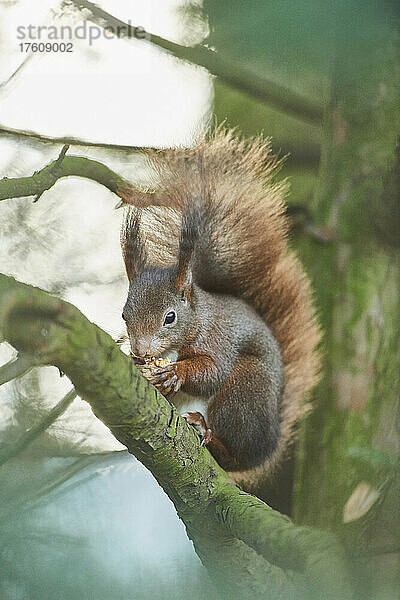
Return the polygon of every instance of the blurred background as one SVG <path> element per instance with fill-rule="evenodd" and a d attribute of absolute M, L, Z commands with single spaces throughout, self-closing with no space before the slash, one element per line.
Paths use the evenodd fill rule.
<path fill-rule="evenodd" d="M 266 501 L 298 522 L 335 531 L 345 543 L 356 585 L 362 598 L 397 599 L 400 565 L 399 474 L 400 392 L 399 364 L 400 116 L 399 8 L 395 2 L 289 0 L 234 3 L 223 0 L 99 0 L 93 13 L 89 2 L 0 1 L 0 177 L 28 176 L 58 156 L 64 140 L 74 138 L 69 153 L 96 158 L 133 182 L 145 183 L 147 172 L 140 148 L 193 145 L 216 121 L 235 127 L 245 136 L 260 134 L 271 138 L 275 152 L 286 159 L 279 176 L 289 179 L 288 211 L 292 219 L 291 240 L 313 281 L 316 303 L 324 331 L 324 372 L 313 398 L 314 410 L 300 428 L 298 443 L 274 480 L 258 491 Z M 215 593 L 169 500 L 149 473 L 120 445 L 80 398 L 62 403 L 72 384 L 53 367 L 39 368 L 0 386 L 0 597 L 6 600 L 86 599 L 209 598 Z M 122 212 L 112 209 L 118 198 L 98 184 L 84 179 L 62 179 L 33 205 L 31 197 L 3 201 L 0 206 L 0 270 L 62 296 L 117 339 L 125 329 L 120 315 L 128 287 L 118 244 Z M 145 29 L 146 40 L 103 36 L 104 10 L 108 17 Z M 26 51 L 25 42 L 72 42 L 73 52 Z M 0 365 L 14 358 L 15 351 L 6 344 L 0 345 Z"/>

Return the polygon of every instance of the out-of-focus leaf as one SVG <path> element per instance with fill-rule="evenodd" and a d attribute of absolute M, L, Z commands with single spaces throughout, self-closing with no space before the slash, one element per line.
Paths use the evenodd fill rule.
<path fill-rule="evenodd" d="M 366 514 L 375 503 L 380 495 L 379 491 L 368 483 L 363 481 L 357 485 L 344 507 L 343 516 L 343 522 L 346 523 L 357 520 Z"/>

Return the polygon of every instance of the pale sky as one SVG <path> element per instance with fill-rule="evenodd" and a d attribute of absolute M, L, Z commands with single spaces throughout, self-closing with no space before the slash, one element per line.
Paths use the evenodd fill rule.
<path fill-rule="evenodd" d="M 212 107 L 212 79 L 205 70 L 182 63 L 146 42 L 101 38 L 89 46 L 88 40 L 73 40 L 73 53 L 35 53 L 9 84 L 0 86 L 0 126 L 31 130 L 48 136 L 74 136 L 85 140 L 137 146 L 169 146 L 190 144 L 203 127 Z M 117 338 L 125 327 L 120 316 L 127 288 L 119 244 L 119 234 L 122 212 L 112 210 L 117 198 L 102 186 L 86 180 L 69 178 L 58 183 L 35 204 L 29 198 L 0 202 L 0 257 L 1 271 L 49 290 L 58 281 L 64 286 L 63 297 L 76 305 L 92 320 Z M 0 82 L 5 82 L 27 56 L 20 51 L 16 27 L 78 25 L 83 23 L 75 15 L 63 16 L 53 10 L 59 5 L 53 0 L 20 0 L 15 3 L 0 3 Z M 96 3 L 112 14 L 160 35 L 179 42 L 187 35 L 177 9 L 185 3 L 174 0 L 104 0 Z M 56 157 L 59 148 L 21 144 L 0 135 L 0 177 L 28 175 Z M 121 447 L 101 423 L 95 419 L 86 403 L 78 399 L 56 424 L 57 432 L 74 439 L 73 431 L 86 430 L 89 446 L 103 450 Z M 72 148 L 69 153 L 82 154 L 100 160 L 134 181 L 144 167 L 140 157 L 121 158 L 93 148 Z M 55 367 L 42 370 L 41 384 L 42 394 L 50 406 L 59 401 L 71 385 L 65 377 L 61 380 Z M 12 383 L 0 388 L 1 425 L 6 427 L 12 417 Z M 12 357 L 12 350 L 4 344 L 0 346 L 0 364 Z M 17 212 L 23 210 L 23 226 L 16 227 Z M 92 282 L 97 279 L 104 282 L 103 286 Z"/>
<path fill-rule="evenodd" d="M 73 51 L 69 53 L 55 52 L 39 52 L 32 54 L 20 72 L 10 84 L 0 89 L 0 124 L 20 129 L 27 129 L 54 136 L 71 135 L 93 141 L 111 142 L 126 145 L 151 145 L 166 146 L 190 143 L 192 134 L 202 127 L 210 108 L 211 83 L 209 74 L 202 68 L 193 67 L 175 59 L 145 41 L 135 40 L 106 39 L 102 36 L 90 45 L 88 39 L 72 39 Z M 60 5 L 54 0 L 43 0 L 39 3 L 28 0 L 20 0 L 15 4 L 0 4 L 0 80 L 4 82 L 29 55 L 20 51 L 20 43 L 32 41 L 28 37 L 28 26 L 32 25 L 37 39 L 39 26 L 56 27 L 61 37 L 61 27 L 70 26 L 74 34 L 80 25 L 82 34 L 82 20 L 76 12 L 65 15 L 54 10 Z M 178 41 L 184 33 L 178 9 L 185 3 L 175 0 L 111 0 L 100 2 L 101 7 L 119 17 L 141 26 L 146 30 Z M 39 40 L 47 41 L 43 29 Z M 96 26 L 87 22 L 87 28 Z"/>

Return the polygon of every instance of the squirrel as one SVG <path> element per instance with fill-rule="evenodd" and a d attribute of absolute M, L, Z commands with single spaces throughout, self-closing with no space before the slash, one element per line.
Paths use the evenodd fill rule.
<path fill-rule="evenodd" d="M 132 355 L 141 369 L 140 362 L 151 357 L 170 357 L 174 361 L 161 367 L 154 364 L 147 378 L 183 412 L 185 403 L 192 403 L 191 410 L 182 414 L 196 429 L 216 460 L 239 483 L 248 487 L 256 484 L 262 475 L 272 473 L 294 437 L 296 424 L 309 408 L 308 394 L 319 378 L 320 356 L 317 347 L 320 337 L 308 277 L 287 242 L 289 223 L 285 210 L 286 182 L 275 180 L 280 161 L 272 155 L 269 139 L 242 140 L 232 131 L 217 128 L 213 134 L 193 147 L 149 152 L 148 157 L 155 179 L 154 190 L 132 192 L 121 233 L 122 251 L 129 282 L 129 290 L 122 316 L 126 324 Z"/>

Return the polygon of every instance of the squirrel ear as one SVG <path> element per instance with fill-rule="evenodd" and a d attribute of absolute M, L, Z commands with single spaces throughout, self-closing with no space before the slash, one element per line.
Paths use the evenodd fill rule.
<path fill-rule="evenodd" d="M 186 292 L 187 288 L 192 288 L 192 271 L 190 265 L 186 264 L 186 265 L 178 263 L 175 279 L 175 286 L 177 291 L 185 295 L 186 298 Z"/>
<path fill-rule="evenodd" d="M 189 266 L 187 270 L 185 279 L 178 289 L 182 296 L 182 300 L 190 301 L 191 300 L 192 290 L 192 271 Z M 178 284 L 178 280 L 176 283 Z"/>
<path fill-rule="evenodd" d="M 192 268 L 194 256 L 194 249 L 198 236 L 198 229 L 199 217 L 196 203 L 187 206 L 183 211 L 181 228 L 179 245 L 178 260 L 175 283 L 177 291 L 183 293 L 185 299 L 190 299 L 192 287 Z"/>

